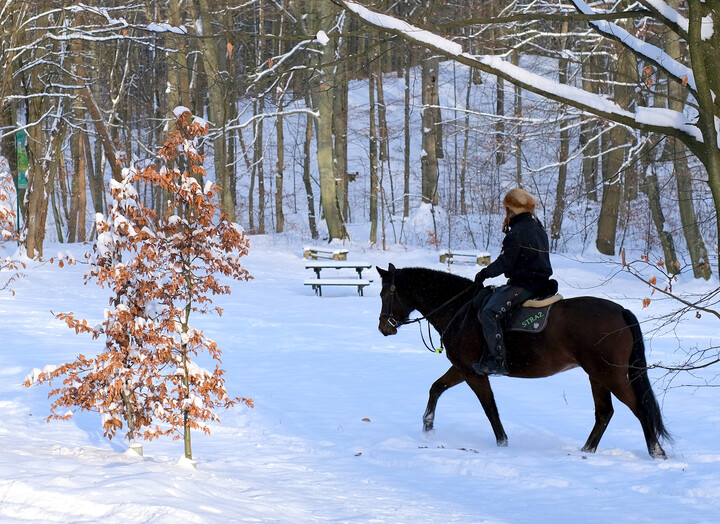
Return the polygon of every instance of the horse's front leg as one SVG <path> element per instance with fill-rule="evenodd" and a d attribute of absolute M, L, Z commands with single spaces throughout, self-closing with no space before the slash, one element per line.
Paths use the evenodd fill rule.
<path fill-rule="evenodd" d="M 434 382 L 430 389 L 428 403 L 423 418 L 423 427 L 424 431 L 429 431 L 433 429 L 434 420 L 437 401 L 444 391 L 464 381 L 464 376 L 452 365 L 449 370 L 442 376 Z"/>
<path fill-rule="evenodd" d="M 478 375 L 474 374 L 466 377 L 466 382 L 476 395 L 479 400 L 492 427 L 496 440 L 497 446 L 508 446 L 508 438 L 501 423 L 497 407 L 488 377 L 483 375 Z"/>

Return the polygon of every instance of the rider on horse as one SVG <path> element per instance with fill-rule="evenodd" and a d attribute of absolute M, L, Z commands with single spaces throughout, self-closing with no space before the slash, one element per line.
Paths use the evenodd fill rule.
<path fill-rule="evenodd" d="M 506 210 L 506 217 L 503 223 L 504 238 L 501 253 L 495 261 L 477 273 L 475 281 L 481 285 L 485 280 L 503 274 L 508 278 L 507 285 L 497 286 L 479 315 L 482 321 L 483 331 L 488 349 L 485 360 L 473 364 L 473 368 L 478 374 L 485 375 L 494 374 L 507 375 L 508 371 L 505 362 L 505 351 L 502 322 L 509 312 L 527 300 L 542 293 L 547 286 L 552 272 L 549 255 L 549 244 L 548 237 L 542 225 L 535 215 L 536 200 L 523 189 L 515 188 L 509 191 L 503 200 L 503 204 Z"/>

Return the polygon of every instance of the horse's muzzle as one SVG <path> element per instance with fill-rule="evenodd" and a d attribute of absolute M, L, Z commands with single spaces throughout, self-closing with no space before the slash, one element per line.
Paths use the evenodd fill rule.
<path fill-rule="evenodd" d="M 379 317 L 379 323 L 378 328 L 381 333 L 385 336 L 393 335 L 397 333 L 397 322 L 391 317 L 383 315 Z"/>

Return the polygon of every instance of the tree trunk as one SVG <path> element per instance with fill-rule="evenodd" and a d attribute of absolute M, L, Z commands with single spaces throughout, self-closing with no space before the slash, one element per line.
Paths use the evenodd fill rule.
<path fill-rule="evenodd" d="M 522 169 L 522 125 L 519 120 L 515 129 L 515 147 L 516 173 L 516 186 L 521 188 L 523 184 Z M 514 85 L 514 117 L 518 119 L 522 118 L 523 103 L 522 87 Z M 514 65 L 519 65 L 519 53 L 516 51 L 512 53 L 511 59 Z M 567 66 L 563 67 L 560 63 L 559 68 L 562 74 L 563 69 L 567 70 Z M 566 59 L 558 61 L 567 63 Z M 564 84 L 566 81 L 561 80 Z M 568 74 L 565 72 L 565 76 Z"/>
<path fill-rule="evenodd" d="M 313 101 L 318 113 L 316 142 L 317 146 L 317 159 L 320 184 L 322 206 L 328 230 L 329 240 L 337 239 L 345 240 L 348 236 L 338 202 L 338 197 L 334 166 L 332 117 L 334 84 L 334 54 L 333 47 L 326 44 L 323 48 L 321 70 L 322 75 L 320 79 L 319 85 L 313 86 Z M 313 0 L 313 5 L 317 14 L 317 20 L 321 22 L 321 27 L 331 27 L 330 18 L 335 9 L 325 0 Z"/>
<path fill-rule="evenodd" d="M 620 204 L 622 193 L 622 185 L 620 181 L 620 170 L 622 166 L 624 153 L 622 147 L 625 143 L 625 131 L 618 125 L 614 125 L 610 130 L 604 133 L 602 141 L 604 153 L 602 163 L 603 189 L 600 214 L 598 220 L 596 246 L 599 252 L 606 255 L 614 255 L 616 235 Z"/>
<path fill-rule="evenodd" d="M 384 87 L 382 71 L 380 69 L 381 64 L 377 64 L 376 69 L 378 72 L 375 78 L 376 91 L 377 95 L 377 115 L 379 147 L 379 164 L 381 172 L 379 184 L 379 191 L 383 193 L 383 180 L 385 172 L 387 171 L 390 188 L 390 193 L 391 213 L 395 215 L 395 197 L 394 186 L 392 176 L 392 169 L 390 160 L 389 137 L 386 106 L 384 92 Z M 383 208 L 385 199 L 381 199 Z"/>
<path fill-rule="evenodd" d="M 597 232 L 596 246 L 599 252 L 606 255 L 615 255 L 615 246 L 620 204 L 622 199 L 623 191 L 622 170 L 626 148 L 630 138 L 625 128 L 619 125 L 614 125 L 603 137 L 602 143 L 609 142 L 607 146 L 603 146 L 603 193 Z M 620 106 L 624 108 L 628 107 L 634 99 L 635 93 L 634 86 L 637 82 L 637 69 L 635 56 L 626 52 L 618 43 L 616 47 L 617 61 L 617 71 L 614 76 L 613 91 L 613 100 Z"/>
<path fill-rule="evenodd" d="M 375 73 L 376 69 L 373 64 L 373 59 L 378 58 L 373 56 L 368 65 L 369 117 L 369 163 L 370 177 L 369 200 L 370 236 L 369 241 L 373 244 L 377 244 L 378 206 L 378 173 L 377 164 L 378 156 L 377 152 L 378 148 L 377 140 L 376 117 L 375 94 Z"/>
<path fill-rule="evenodd" d="M 340 211 L 344 221 L 348 221 L 350 217 L 350 211 L 348 201 L 349 182 L 348 173 L 347 135 L 348 129 L 348 74 L 347 65 L 344 61 L 340 61 L 335 65 L 333 104 L 334 155 L 335 178 L 337 182 L 338 203 L 340 207 Z M 346 56 L 347 38 L 333 38 L 332 41 L 337 49 L 337 56 Z"/>
<path fill-rule="evenodd" d="M 76 132 L 71 138 L 71 150 L 73 154 L 74 174 L 73 172 L 70 210 L 68 220 L 68 242 L 72 243 L 76 241 L 81 242 L 85 240 L 86 236 L 85 224 L 86 216 L 86 204 L 86 158 L 84 148 L 84 141 L 80 132 Z"/>
<path fill-rule="evenodd" d="M 562 224 L 566 199 L 567 164 L 569 155 L 570 138 L 568 128 L 570 121 L 564 119 L 559 122 L 561 127 L 560 134 L 560 143 L 558 157 L 558 176 L 556 188 L 556 196 L 550 235 L 551 243 L 551 249 L 555 250 L 557 249 L 562 230 Z M 564 58 L 558 59 L 558 81 L 562 84 L 566 84 L 568 79 L 568 61 Z"/>
<path fill-rule="evenodd" d="M 672 137 L 667 137 L 666 150 L 669 150 L 673 162 L 678 194 L 678 204 L 683 232 L 690 257 L 695 278 L 709 279 L 711 275 L 711 268 L 706 247 L 698 225 L 693 200 L 692 177 L 687 158 L 688 153 L 684 145 Z"/>
<path fill-rule="evenodd" d="M 171 70 L 170 76 L 171 80 L 170 92 L 168 94 L 169 108 L 171 111 L 175 108 L 174 103 L 187 107 L 192 111 L 190 92 L 190 77 L 186 50 L 187 46 L 187 39 L 183 36 L 172 36 L 171 39 L 177 47 L 178 51 L 172 53 L 175 64 L 169 63 Z M 170 0 L 168 10 L 171 24 L 176 27 L 184 27 L 180 13 L 179 0 Z"/>
<path fill-rule="evenodd" d="M 716 211 L 716 224 L 718 236 L 718 242 L 720 242 L 720 211 L 720 150 L 716 145 L 718 141 L 718 135 L 716 127 L 716 119 L 720 112 L 720 102 L 716 98 L 720 84 L 720 78 L 718 78 L 717 51 L 714 47 L 720 44 L 720 39 L 717 34 L 712 35 L 710 39 L 704 40 L 701 32 L 703 23 L 702 19 L 706 12 L 706 4 L 699 0 L 688 0 L 689 19 L 688 42 L 693 71 L 697 87 L 697 98 L 699 118 L 698 126 L 702 133 L 704 142 L 709 145 L 706 149 L 706 155 L 703 161 L 708 173 L 708 182 L 713 198 L 714 207 Z"/>
<path fill-rule="evenodd" d="M 421 154 L 422 188 L 422 202 L 434 205 L 438 204 L 438 194 L 437 190 L 438 178 L 437 134 L 435 126 L 439 123 L 435 120 L 436 112 L 430 107 L 437 99 L 439 60 L 435 57 L 428 57 L 429 52 L 426 52 L 426 57 L 422 64 L 422 144 L 423 150 Z"/>
<path fill-rule="evenodd" d="M 671 157 L 674 164 L 678 195 L 678 202 L 683 232 L 688 249 L 695 278 L 709 279 L 711 275 L 711 269 L 708 258 L 706 246 L 699 228 L 694 207 L 694 200 L 692 184 L 692 177 L 687 159 L 688 152 L 684 145 L 676 139 L 668 137 L 665 147 Z M 673 110 L 682 111 L 684 104 L 684 89 L 676 82 L 668 81 L 668 108 Z M 669 31 L 665 39 L 665 50 L 672 58 L 680 59 L 682 53 L 680 40 L 677 34 Z M 668 5 L 676 9 L 678 8 L 678 0 L 669 0 Z"/>
<path fill-rule="evenodd" d="M 655 156 L 654 151 L 658 140 L 653 137 L 648 142 L 640 156 L 644 175 L 644 182 L 642 185 L 647 196 L 653 222 L 656 228 L 662 247 L 667 270 L 673 274 L 677 273 L 676 263 L 677 259 L 673 238 L 671 233 L 665 229 L 665 219 L 660 200 L 660 188 L 654 167 L 655 163 Z"/>
<path fill-rule="evenodd" d="M 408 45 L 405 43 L 405 65 L 404 78 L 405 82 L 404 89 L 404 146 L 403 150 L 404 158 L 403 195 L 403 217 L 407 218 L 409 214 L 410 184 L 410 165 L 411 151 L 410 128 L 410 116 L 411 112 L 410 99 L 410 59 Z"/>
<path fill-rule="evenodd" d="M 85 165 L 87 176 L 87 180 L 93 202 L 93 206 L 95 213 L 103 213 L 104 209 L 104 201 L 103 172 L 97 173 L 94 167 L 94 162 L 91 145 L 88 134 L 83 127 L 81 134 L 83 142 L 83 148 L 85 152 Z"/>
<path fill-rule="evenodd" d="M 285 146 L 284 135 L 284 120 L 282 114 L 283 109 L 282 94 L 278 98 L 278 116 L 276 122 L 277 148 L 276 149 L 277 153 L 275 195 L 276 232 L 281 234 L 284 230 L 283 192 L 284 172 L 284 150 Z"/>
<path fill-rule="evenodd" d="M 218 44 L 213 32 L 211 13 L 215 11 L 210 4 L 210 0 L 198 0 L 199 4 L 193 4 L 195 9 L 195 19 L 201 22 L 203 37 L 198 39 L 203 58 L 208 85 L 207 93 L 209 101 L 208 106 L 209 117 L 216 130 L 216 134 L 213 140 L 213 150 L 215 177 L 217 184 L 220 188 L 218 192 L 218 198 L 222 212 L 226 214 L 231 222 L 237 220 L 231 192 L 227 166 L 227 102 L 224 84 L 227 73 L 219 57 Z M 195 108 L 196 113 L 199 108 Z"/>
<path fill-rule="evenodd" d="M 311 180 L 311 164 L 310 160 L 313 131 L 313 122 L 312 117 L 308 114 L 306 122 L 306 129 L 304 145 L 303 168 L 303 181 L 306 192 L 306 197 L 308 212 L 308 221 L 312 239 L 318 239 L 319 236 L 316 224 L 316 218 L 314 202 L 314 195 Z M 311 100 L 307 100 L 308 104 Z"/>
<path fill-rule="evenodd" d="M 254 127 L 253 168 L 256 173 L 256 177 L 258 193 L 258 227 L 257 232 L 261 234 L 265 234 L 265 201 L 266 197 L 265 193 L 264 174 L 264 118 L 262 117 L 265 108 L 264 99 L 262 96 L 256 102 L 256 115 L 262 115 L 256 121 Z"/>

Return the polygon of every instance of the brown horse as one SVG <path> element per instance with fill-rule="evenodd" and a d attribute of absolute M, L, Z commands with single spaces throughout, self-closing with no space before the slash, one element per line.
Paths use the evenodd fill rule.
<path fill-rule="evenodd" d="M 582 451 L 594 452 L 613 414 L 611 393 L 630 408 L 641 423 L 649 453 L 653 458 L 667 458 L 659 440 L 671 440 L 663 422 L 660 410 L 648 379 L 643 338 L 637 319 L 632 312 L 609 300 L 591 297 L 579 297 L 559 301 L 553 305 L 546 328 L 541 333 L 508 332 L 505 337 L 509 376 L 521 378 L 546 377 L 579 366 L 588 374 L 595 406 L 595 423 Z M 409 314 L 416 309 L 440 334 L 452 367 L 430 388 L 428 405 L 423 418 L 425 431 L 432 430 L 437 400 L 445 390 L 465 381 L 477 396 L 490 422 L 499 446 L 507 446 L 507 437 L 501 423 L 488 378 L 475 373 L 471 366 L 481 358 L 487 347 L 471 300 L 478 287 L 469 279 L 445 272 L 422 268 L 396 268 L 390 263 L 388 270 L 377 268 L 382 280 L 379 330 L 385 336 L 395 334 L 399 325 L 410 323 Z"/>

